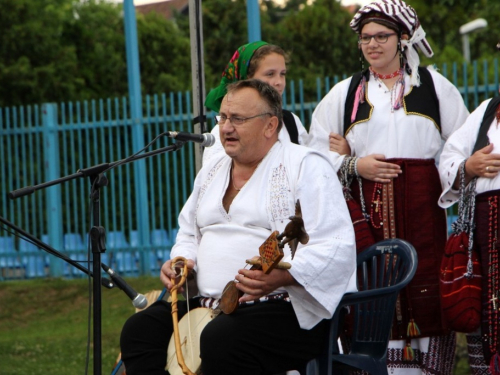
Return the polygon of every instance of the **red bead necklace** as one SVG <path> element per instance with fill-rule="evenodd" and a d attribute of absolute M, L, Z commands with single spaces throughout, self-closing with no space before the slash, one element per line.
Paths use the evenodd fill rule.
<path fill-rule="evenodd" d="M 374 71 L 372 67 L 370 66 L 369 68 L 372 74 L 378 79 L 390 79 L 402 74 L 403 70 L 403 68 L 401 67 L 396 71 L 392 73 L 387 75 L 378 73 Z"/>

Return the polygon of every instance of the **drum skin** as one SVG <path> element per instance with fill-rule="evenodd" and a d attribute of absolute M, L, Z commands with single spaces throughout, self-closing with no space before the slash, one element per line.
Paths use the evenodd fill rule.
<path fill-rule="evenodd" d="M 200 349 L 200 336 L 204 328 L 216 315 L 213 309 L 201 307 L 192 310 L 183 317 L 179 322 L 179 326 L 180 340 L 182 349 L 182 353 L 186 366 L 194 373 L 199 374 L 201 366 Z M 177 361 L 176 351 L 173 334 L 169 343 L 167 354 L 167 364 L 166 369 L 172 375 L 183 375 L 182 370 Z"/>

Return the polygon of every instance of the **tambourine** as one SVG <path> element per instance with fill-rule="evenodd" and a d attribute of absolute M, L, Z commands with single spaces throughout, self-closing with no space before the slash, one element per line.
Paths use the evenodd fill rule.
<path fill-rule="evenodd" d="M 189 311 L 179 322 L 178 326 L 181 345 L 181 350 L 184 361 L 187 367 L 196 374 L 200 374 L 201 365 L 200 350 L 200 339 L 201 333 L 205 327 L 217 314 L 213 309 L 202 307 Z M 167 351 L 167 361 L 166 370 L 172 375 L 184 375 L 183 371 L 177 360 L 176 350 L 174 337 L 172 334 Z"/>

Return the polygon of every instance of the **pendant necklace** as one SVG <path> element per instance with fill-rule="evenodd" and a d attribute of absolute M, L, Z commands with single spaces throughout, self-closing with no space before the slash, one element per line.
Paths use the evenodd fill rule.
<path fill-rule="evenodd" d="M 234 189 L 238 192 L 241 191 L 248 181 L 253 175 L 256 170 L 264 160 L 265 159 L 266 159 L 269 154 L 280 141 L 278 139 L 277 142 L 269 149 L 267 153 L 259 162 L 254 168 L 248 180 L 239 188 L 236 187 L 234 181 L 234 161 L 232 162 L 231 167 L 231 175 L 232 185 Z"/>
<path fill-rule="evenodd" d="M 236 187 L 234 181 L 234 163 L 231 167 L 231 175 L 232 185 L 234 189 L 238 192 L 241 191 L 253 174 L 262 161 L 262 159 L 254 168 L 252 172 L 252 173 L 247 181 L 239 188 Z"/>
<path fill-rule="evenodd" d="M 384 89 L 384 93 L 390 93 L 390 103 L 391 113 L 398 109 L 402 107 L 402 103 L 404 92 L 404 68 L 400 67 L 397 71 L 387 75 L 376 73 L 371 66 L 369 68 L 375 79 L 378 83 L 379 88 L 382 88 L 382 80 L 394 78 L 398 76 L 400 77 L 393 85 L 391 89 L 385 90 Z M 402 87 L 401 87 L 399 95 L 397 95 L 397 90 L 400 83 Z"/>
<path fill-rule="evenodd" d="M 237 188 L 235 185 L 234 180 L 234 166 L 232 166 L 231 170 L 231 174 L 232 184 L 233 188 L 238 192 L 243 188 L 246 183 L 246 182 L 243 184 L 241 188 Z"/>

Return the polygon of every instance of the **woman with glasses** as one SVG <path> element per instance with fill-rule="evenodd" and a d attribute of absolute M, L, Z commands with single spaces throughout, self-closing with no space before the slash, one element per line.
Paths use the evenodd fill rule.
<path fill-rule="evenodd" d="M 219 86 L 209 92 L 205 102 L 205 106 L 214 112 L 219 113 L 222 100 L 227 91 L 226 88 L 228 84 L 249 78 L 254 78 L 268 83 L 282 95 L 286 87 L 286 55 L 282 48 L 267 43 L 263 41 L 257 41 L 240 46 L 234 54 L 222 74 L 222 78 Z M 307 137 L 307 131 L 297 116 L 289 111 L 283 109 L 283 121 L 284 125 L 279 134 L 280 141 L 285 142 L 292 142 L 296 144 L 305 144 Z M 213 128 L 212 133 L 216 139 L 214 146 L 205 149 L 203 157 L 204 164 L 215 154 L 224 151 L 220 141 L 219 126 L 217 125 Z"/>
<path fill-rule="evenodd" d="M 418 252 L 419 265 L 413 281 L 400 295 L 387 356 L 390 374 L 451 374 L 455 347 L 455 335 L 443 328 L 439 295 L 439 272 L 447 234 L 445 211 L 438 206 L 441 188 L 436 164 L 444 141 L 464 122 L 468 113 L 458 89 L 434 69 L 419 67 L 419 51 L 429 58 L 433 53 L 414 9 L 401 0 L 379 0 L 362 7 L 353 18 L 349 26 L 358 34 L 358 46 L 362 71 L 337 84 L 318 105 L 313 114 L 308 145 L 327 154 L 336 167 L 350 199 L 349 191 L 363 214 L 360 218 L 375 242 L 388 237 L 402 238 L 413 244 Z"/>

